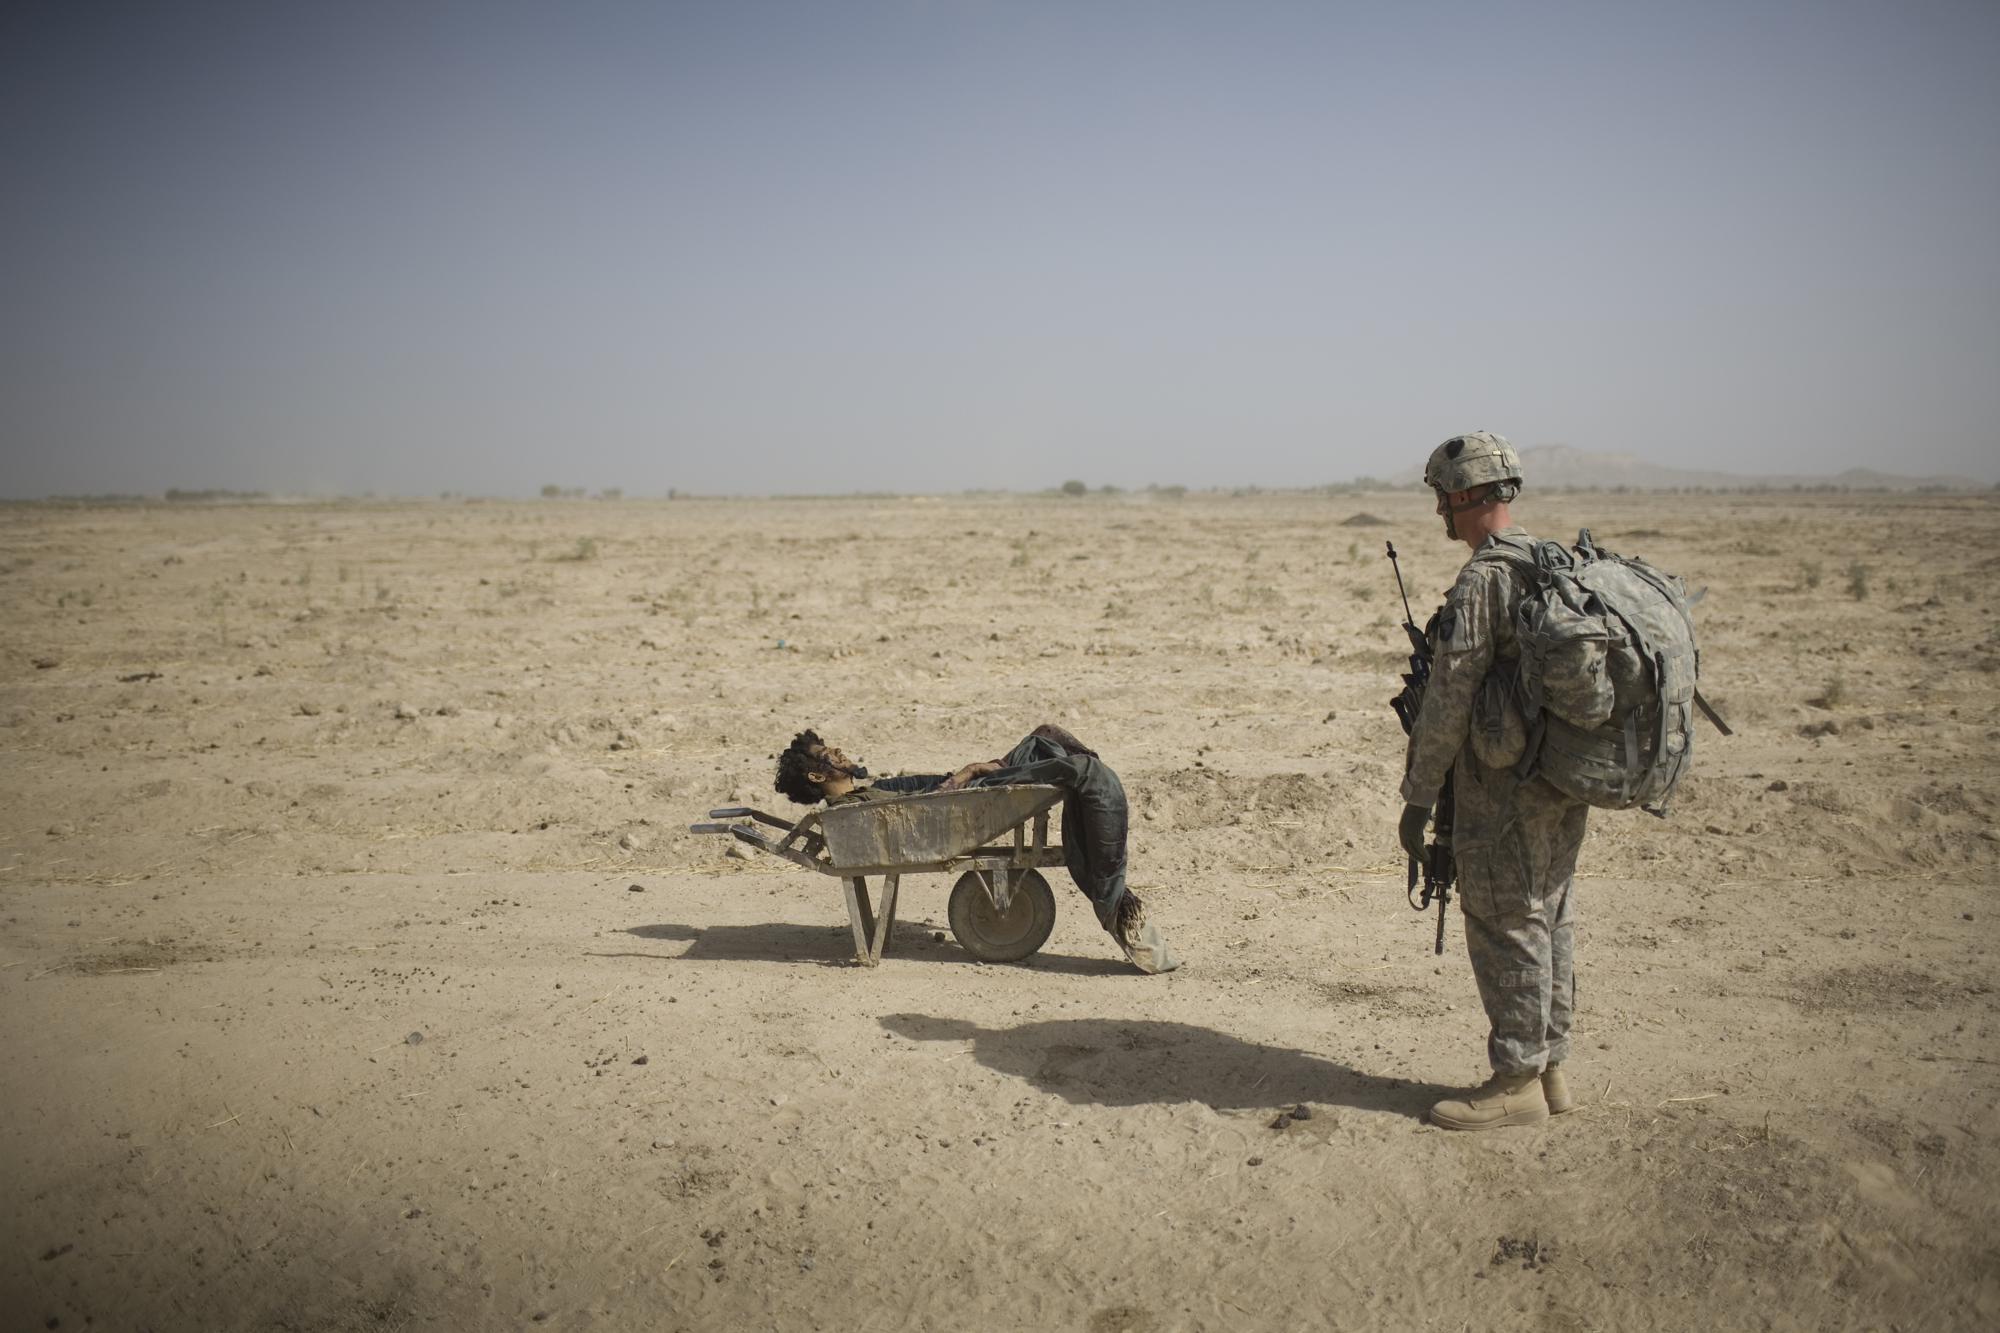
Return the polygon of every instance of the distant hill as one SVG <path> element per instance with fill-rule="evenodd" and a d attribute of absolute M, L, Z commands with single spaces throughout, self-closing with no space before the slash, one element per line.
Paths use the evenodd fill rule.
<path fill-rule="evenodd" d="M 1746 474 L 1673 468 L 1654 464 L 1627 454 L 1591 452 L 1563 444 L 1528 447 L 1520 452 L 1528 486 L 1535 489 L 1610 490 L 1666 490 L 1831 489 L 1901 491 L 1979 491 L 1989 489 L 1985 484 L 1963 476 L 1907 476 L 1857 468 L 1830 475 Z M 1422 465 L 1416 465 L 1393 475 L 1389 480 L 1396 485 L 1421 485 Z"/>

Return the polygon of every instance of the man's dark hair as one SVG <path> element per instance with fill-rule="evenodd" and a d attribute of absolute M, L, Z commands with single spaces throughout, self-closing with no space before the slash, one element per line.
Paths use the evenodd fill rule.
<path fill-rule="evenodd" d="M 811 772 L 825 772 L 824 761 L 811 752 L 824 744 L 815 731 L 808 729 L 796 734 L 788 748 L 778 756 L 774 789 L 795 803 L 810 805 L 822 800 L 821 788 L 807 776 Z"/>

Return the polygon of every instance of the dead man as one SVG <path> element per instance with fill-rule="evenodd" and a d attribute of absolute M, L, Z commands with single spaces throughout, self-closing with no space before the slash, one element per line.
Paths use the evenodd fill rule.
<path fill-rule="evenodd" d="M 916 774 L 870 780 L 868 770 L 809 730 L 801 731 L 778 759 L 774 789 L 796 803 L 837 805 L 973 787 L 1043 784 L 1063 789 L 1062 848 L 1066 867 L 1079 890 L 1091 901 L 1099 921 L 1132 964 L 1146 974 L 1170 972 L 1180 964 L 1126 881 L 1128 810 L 1124 790 L 1115 772 L 1095 753 L 1062 728 L 1046 724 L 1036 728 L 1001 759 L 970 763 L 949 774 Z"/>

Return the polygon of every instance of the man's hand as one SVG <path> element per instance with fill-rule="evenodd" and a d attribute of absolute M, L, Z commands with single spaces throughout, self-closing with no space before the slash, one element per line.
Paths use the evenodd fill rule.
<path fill-rule="evenodd" d="M 1398 833 L 1400 844 L 1411 861 L 1421 863 L 1424 859 L 1426 827 L 1431 813 L 1427 807 L 1407 803 L 1399 822 Z"/>
<path fill-rule="evenodd" d="M 937 790 L 944 791 L 954 791 L 962 788 L 973 779 L 999 770 L 1002 766 L 998 761 L 983 761 L 966 765 L 947 777 Z"/>

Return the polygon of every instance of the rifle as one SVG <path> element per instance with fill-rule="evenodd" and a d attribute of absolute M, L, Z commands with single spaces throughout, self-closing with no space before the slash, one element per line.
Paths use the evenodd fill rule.
<path fill-rule="evenodd" d="M 1448 774 L 1432 813 L 1432 837 L 1422 861 L 1409 861 L 1405 895 L 1414 910 L 1427 911 L 1434 902 L 1438 910 L 1434 954 L 1443 954 L 1447 906 L 1457 874 L 1452 844 L 1455 802 L 1452 777 Z M 1390 702 L 1406 734 L 1412 733 L 1421 708 L 1423 693 L 1431 673 L 1432 656 L 1429 630 L 1436 625 L 1436 615 L 1424 631 L 1415 626 L 1393 541 L 1386 545 L 1405 612 L 1403 625 L 1412 647 L 1408 671 L 1402 676 L 1403 688 Z"/>

